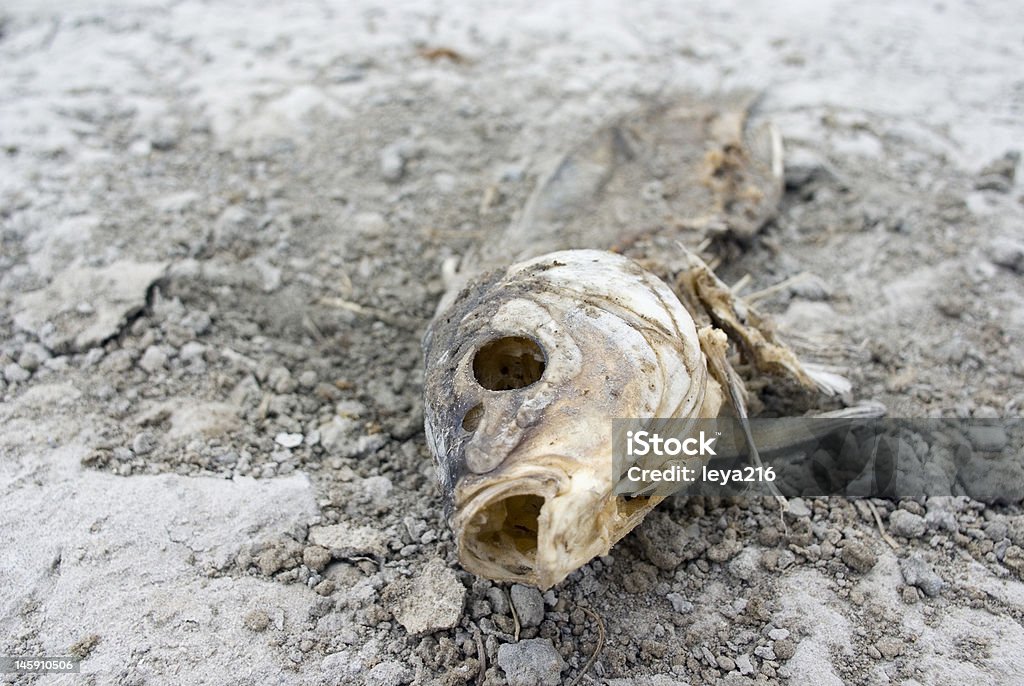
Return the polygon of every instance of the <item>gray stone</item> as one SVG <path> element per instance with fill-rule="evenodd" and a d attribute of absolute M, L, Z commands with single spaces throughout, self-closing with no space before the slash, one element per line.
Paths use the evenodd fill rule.
<path fill-rule="evenodd" d="M 368 686 L 399 686 L 409 683 L 413 676 L 410 669 L 398 661 L 387 661 L 379 663 L 375 666 L 366 674 L 364 683 Z"/>
<path fill-rule="evenodd" d="M 407 141 L 402 140 L 391 144 L 381 150 L 379 162 L 382 177 L 389 182 L 396 182 L 400 180 L 404 174 L 407 160 L 411 152 L 411 144 Z"/>
<path fill-rule="evenodd" d="M 21 294 L 15 300 L 13 307 L 13 321 L 19 329 L 32 333 L 50 350 L 60 352 L 79 352 L 90 349 L 115 336 L 126 323 L 129 317 L 145 307 L 148 288 L 165 273 L 166 262 L 141 263 L 120 261 L 101 268 L 74 268 L 61 271 L 46 288 Z M 87 295 L 91 308 L 69 308 L 68 303 L 78 303 Z"/>
<path fill-rule="evenodd" d="M 796 649 L 796 643 L 792 640 L 787 638 L 774 641 L 773 650 L 776 659 L 784 661 L 787 661 L 794 656 Z"/>
<path fill-rule="evenodd" d="M 539 638 L 521 641 L 513 644 L 503 644 L 498 648 L 497 664 L 505 673 L 509 686 L 558 686 L 561 682 L 561 672 L 565 670 L 567 665 L 555 648 L 550 639 Z"/>
<path fill-rule="evenodd" d="M 735 660 L 736 665 L 738 670 L 741 675 L 748 675 L 753 674 L 755 670 L 750 657 L 748 654 L 740 654 Z"/>
<path fill-rule="evenodd" d="M 278 366 L 271 369 L 268 373 L 266 382 L 276 393 L 283 394 L 291 393 L 297 387 L 297 383 L 292 377 L 288 369 L 282 366 Z"/>
<path fill-rule="evenodd" d="M 198 403 L 193 401 L 186 403 L 169 403 L 167 407 L 176 406 L 169 419 L 170 427 L 166 438 L 173 440 L 189 440 L 199 437 L 213 438 L 229 433 L 237 429 L 240 424 L 237 408 L 229 404 L 216 402 Z"/>
<path fill-rule="evenodd" d="M 666 596 L 672 605 L 674 611 L 679 614 L 687 614 L 693 610 L 693 603 L 687 600 L 680 593 L 670 593 Z"/>
<path fill-rule="evenodd" d="M 194 310 L 187 313 L 180 324 L 197 336 L 206 333 L 212 325 L 212 320 L 210 316 L 207 312 L 200 310 Z"/>
<path fill-rule="evenodd" d="M 996 424 L 986 424 L 984 425 L 974 425 L 967 428 L 967 435 L 971 443 L 976 450 L 987 452 L 998 452 L 1003 450 L 1008 444 L 1009 440 L 1005 428 Z"/>
<path fill-rule="evenodd" d="M 943 580 L 928 563 L 919 556 L 915 555 L 900 561 L 900 569 L 905 582 L 920 589 L 929 597 L 937 596 L 944 586 Z"/>
<path fill-rule="evenodd" d="M 989 245 L 988 252 L 993 263 L 1016 272 L 1020 272 L 1024 271 L 1024 242 L 1004 237 L 994 239 Z"/>
<path fill-rule="evenodd" d="M 785 152 L 785 186 L 790 189 L 798 189 L 814 181 L 830 178 L 833 174 L 829 169 L 827 163 L 818 153 L 800 148 L 791 149 Z"/>
<path fill-rule="evenodd" d="M 322 572 L 330 562 L 331 558 L 330 550 L 321 546 L 316 545 L 306 546 L 303 552 L 303 563 L 310 569 L 316 572 Z"/>
<path fill-rule="evenodd" d="M 340 453 L 345 446 L 354 441 L 355 435 L 359 428 L 358 423 L 352 419 L 335 416 L 328 422 L 320 426 L 321 444 L 325 449 L 332 453 Z"/>
<path fill-rule="evenodd" d="M 202 359 L 207 349 L 207 347 L 201 343 L 195 341 L 191 341 L 182 346 L 179 352 L 179 359 L 185 362 L 189 362 L 193 360 Z"/>
<path fill-rule="evenodd" d="M 510 609 L 509 603 L 504 591 L 500 587 L 493 586 L 487 590 L 487 599 L 491 606 L 492 610 L 495 614 L 506 615 L 509 613 Z"/>
<path fill-rule="evenodd" d="M 166 367 L 168 359 L 166 352 L 158 345 L 151 345 L 145 351 L 138 363 L 139 367 L 152 374 L 162 370 Z"/>
<path fill-rule="evenodd" d="M 756 575 L 759 565 L 760 552 L 755 548 L 746 548 L 739 553 L 728 565 L 728 569 L 731 574 L 744 581 L 749 581 Z"/>
<path fill-rule="evenodd" d="M 393 484 L 387 477 L 379 475 L 365 478 L 356 482 L 360 493 L 376 507 L 381 508 L 385 507 L 390 504 L 390 500 L 393 489 Z M 422 541 L 425 543 L 430 541 Z"/>
<path fill-rule="evenodd" d="M 544 604 L 542 596 L 538 589 L 516 584 L 510 589 L 511 600 L 522 627 L 536 627 L 544 620 Z"/>
<path fill-rule="evenodd" d="M 863 574 L 868 572 L 874 567 L 877 562 L 877 557 L 869 547 L 858 541 L 848 541 L 844 546 L 841 553 L 841 559 L 847 566 L 856 571 Z"/>
<path fill-rule="evenodd" d="M 890 637 L 884 637 L 875 643 L 875 647 L 883 657 L 890 660 L 902 654 L 904 650 L 903 642 L 898 639 Z"/>
<path fill-rule="evenodd" d="M 1008 520 L 1008 536 L 1013 543 L 1024 548 L 1024 515 L 1018 515 Z"/>
<path fill-rule="evenodd" d="M 280 432 L 275 437 L 275 442 L 280 445 L 286 448 L 295 448 L 302 444 L 304 437 L 302 433 L 294 433 Z"/>
<path fill-rule="evenodd" d="M 1017 545 L 1010 545 L 1005 549 L 1002 561 L 1005 566 L 1013 571 L 1024 581 L 1024 548 Z"/>
<path fill-rule="evenodd" d="M 801 498 L 793 498 L 788 501 L 786 510 L 787 514 L 798 518 L 802 518 L 811 516 L 812 510 L 808 504 Z"/>
<path fill-rule="evenodd" d="M 255 223 L 250 214 L 245 208 L 238 205 L 230 205 L 223 211 L 214 224 L 213 234 L 216 244 L 223 247 L 251 233 L 255 227 Z"/>
<path fill-rule="evenodd" d="M 895 511 L 890 515 L 889 522 L 889 526 L 891 533 L 908 538 L 916 538 L 922 536 L 926 529 L 926 524 L 924 518 L 905 510 L 900 509 Z"/>
<path fill-rule="evenodd" d="M 268 614 L 263 610 L 256 609 L 247 613 L 243 619 L 243 625 L 251 631 L 258 633 L 265 631 L 270 626 L 270 619 Z"/>
<path fill-rule="evenodd" d="M 457 625 L 461 617 L 467 591 L 455 573 L 439 560 L 433 559 L 424 566 L 415 578 L 402 578 L 391 584 L 384 592 L 383 598 L 398 622 L 412 635 L 419 635 L 452 628 Z"/>
<path fill-rule="evenodd" d="M 41 366 L 44 362 L 52 357 L 45 347 L 37 343 L 32 342 L 24 345 L 17 361 L 19 366 L 28 371 L 33 372 Z"/>
<path fill-rule="evenodd" d="M 8 383 L 20 383 L 28 380 L 31 376 L 29 371 L 15 363 L 10 363 L 4 367 L 3 373 L 4 377 Z"/>
<path fill-rule="evenodd" d="M 309 533 L 308 539 L 310 543 L 330 550 L 333 557 L 347 557 L 367 555 L 382 556 L 386 553 L 386 546 L 384 536 L 379 530 L 369 527 L 352 525 L 347 523 L 339 523 L 334 525 L 311 527 Z"/>
<path fill-rule="evenodd" d="M 699 527 L 695 526 L 684 527 L 674 521 L 667 512 L 656 510 L 649 514 L 635 531 L 634 536 L 645 558 L 660 569 L 670 571 L 674 569 L 684 562 L 697 558 L 707 549 L 707 543 L 701 535 Z"/>
<path fill-rule="evenodd" d="M 150 453 L 156 446 L 155 438 L 151 432 L 145 431 L 135 435 L 132 444 L 132 449 L 135 454 L 141 456 Z"/>
<path fill-rule="evenodd" d="M 999 541 L 1007 537 L 1009 530 L 1007 522 L 1001 519 L 997 519 L 988 522 L 984 525 L 983 529 L 988 538 L 994 541 Z"/>
<path fill-rule="evenodd" d="M 320 670 L 328 683 L 350 683 L 352 678 L 352 672 L 358 669 L 358 663 L 353 660 L 354 656 L 344 649 L 343 651 L 332 653 L 325 656 L 320 665 Z"/>
<path fill-rule="evenodd" d="M 944 530 L 952 533 L 958 531 L 958 526 L 955 514 L 949 511 L 929 508 L 925 516 L 926 525 L 930 528 L 936 530 Z"/>
<path fill-rule="evenodd" d="M 331 421 L 320 426 L 321 445 L 331 454 L 343 457 L 360 457 L 371 454 L 381 448 L 387 441 L 386 435 L 382 433 L 366 435 L 358 435 L 361 429 L 361 423 L 349 418 L 335 416 Z"/>
<path fill-rule="evenodd" d="M 974 187 L 979 190 L 990 190 L 1007 194 L 1013 187 L 1016 169 L 1020 159 L 1020 151 L 1009 151 L 1001 157 L 994 160 L 981 169 Z"/>

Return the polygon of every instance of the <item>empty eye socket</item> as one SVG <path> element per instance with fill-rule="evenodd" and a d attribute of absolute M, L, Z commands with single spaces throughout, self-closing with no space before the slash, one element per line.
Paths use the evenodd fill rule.
<path fill-rule="evenodd" d="M 482 418 L 484 409 L 482 404 L 478 404 L 468 410 L 464 416 L 462 422 L 462 428 L 468 432 L 474 432 L 478 427 Z"/>
<path fill-rule="evenodd" d="M 511 390 L 527 387 L 540 379 L 545 369 L 545 353 L 535 340 L 524 337 L 504 337 L 489 342 L 480 348 L 474 356 L 472 367 L 475 379 L 485 389 L 495 391 Z"/>

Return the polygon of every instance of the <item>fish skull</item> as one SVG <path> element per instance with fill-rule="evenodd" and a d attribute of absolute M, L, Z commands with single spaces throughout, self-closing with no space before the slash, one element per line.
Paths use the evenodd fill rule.
<path fill-rule="evenodd" d="M 630 417 L 714 417 L 722 404 L 721 388 L 708 372 L 694 321 L 672 291 L 660 280 L 624 256 L 597 250 L 571 250 L 547 254 L 485 275 L 470 283 L 435 320 L 426 338 L 425 425 L 428 443 L 435 457 L 443 492 L 450 500 L 452 525 L 463 567 L 486 578 L 550 587 L 611 546 L 641 521 L 661 498 L 624 499 L 613 495 L 612 419 Z"/>

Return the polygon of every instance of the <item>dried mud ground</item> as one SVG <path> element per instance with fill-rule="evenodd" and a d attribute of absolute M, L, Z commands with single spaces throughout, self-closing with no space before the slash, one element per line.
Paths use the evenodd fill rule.
<path fill-rule="evenodd" d="M 39 683 L 138 684 L 559 684 L 577 677 L 603 636 L 604 644 L 582 684 L 1024 684 L 1024 521 L 1019 502 L 987 507 L 966 497 L 903 501 L 795 500 L 783 526 L 774 502 L 693 499 L 664 506 L 613 550 L 546 594 L 494 586 L 458 568 L 422 433 L 420 337 L 442 290 L 441 265 L 507 225 L 555 155 L 616 114 L 678 94 L 744 87 L 762 89 L 761 113 L 777 121 L 786 140 L 787 192 L 778 219 L 720 270 L 730 283 L 750 273 L 752 292 L 806 271 L 814 275 L 761 301 L 784 328 L 827 343 L 826 359 L 848 365 L 855 390 L 844 402 L 881 400 L 895 416 L 1020 416 L 1024 399 L 1024 205 L 1013 150 L 1024 138 L 1020 3 L 785 3 L 628 4 L 466 3 L 445 10 L 435 3 L 205 3 L 187 0 L 83 7 L 52 1 L 7 3 L 0 24 L 0 479 L 0 654 L 80 655 L 83 674 L 37 678 Z M 871 506 L 897 545 L 882 540 Z"/>

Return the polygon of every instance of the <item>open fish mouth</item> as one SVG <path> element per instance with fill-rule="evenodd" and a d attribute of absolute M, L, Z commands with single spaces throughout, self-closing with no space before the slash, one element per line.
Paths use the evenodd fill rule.
<path fill-rule="evenodd" d="M 641 498 L 609 497 L 607 484 L 609 476 L 580 469 L 576 461 L 559 456 L 544 456 L 531 461 L 506 480 L 490 480 L 480 489 L 464 496 L 467 500 L 458 506 L 453 525 L 458 533 L 458 550 L 461 563 L 469 571 L 487 578 L 524 583 L 546 588 L 558 583 L 590 559 L 607 553 L 615 542 L 635 526 L 662 498 Z"/>

